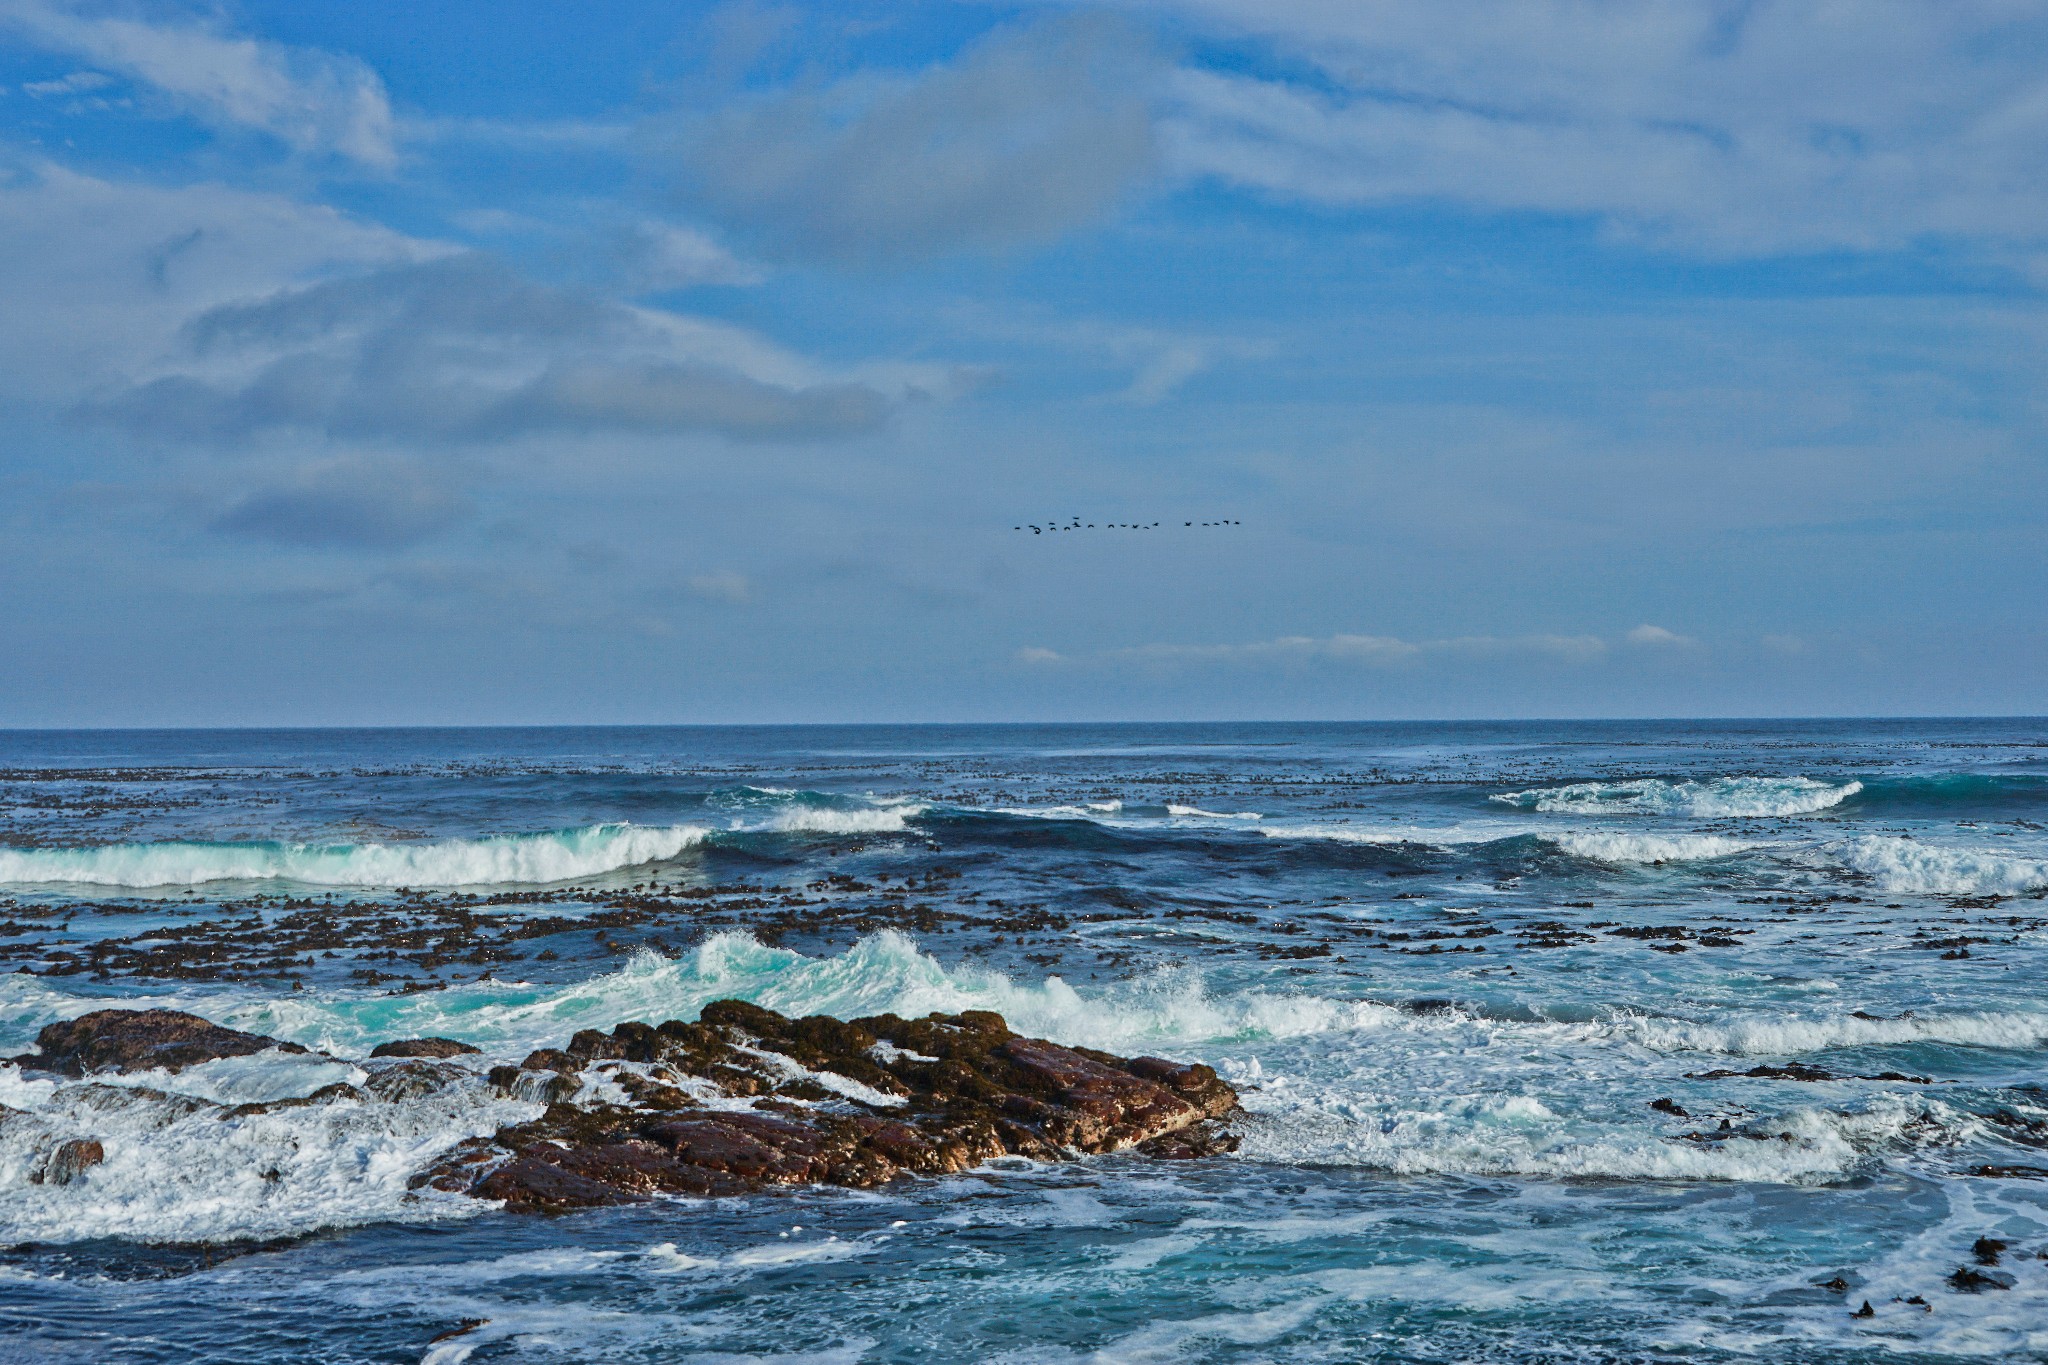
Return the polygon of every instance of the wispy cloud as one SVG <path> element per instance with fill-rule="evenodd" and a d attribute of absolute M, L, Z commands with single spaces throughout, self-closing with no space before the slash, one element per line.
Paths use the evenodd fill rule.
<path fill-rule="evenodd" d="M 1855 6 L 1804 4 L 1718 5 L 1666 0 L 1617 7 L 1571 0 L 1527 0 L 1508 8 L 1475 0 L 1387 0 L 1340 6 L 1309 0 L 1164 0 L 1148 5 L 1239 39 L 1251 34 L 1316 73 L 1301 80 L 1191 64 L 1180 72 L 1162 137 L 1179 172 L 1311 201 L 1341 204 L 1435 203 L 1592 216 L 1671 245 L 1727 253 L 1902 247 L 1927 234 L 2040 240 L 2048 206 L 2048 76 L 2037 56 L 2048 35 L 2048 13 L 2002 0 L 1878 0 Z"/>
<path fill-rule="evenodd" d="M 1649 623 L 1644 623 L 1628 631 L 1625 638 L 1632 645 L 1654 648 L 1689 648 L 1698 646 L 1697 640 Z"/>
<path fill-rule="evenodd" d="M 1384 636 L 1340 633 L 1322 637 L 1290 636 L 1245 643 L 1211 644 L 1149 644 L 1067 656 L 1041 646 L 1019 650 L 1014 657 L 1021 663 L 1105 666 L 1143 666 L 1160 668 L 1334 665 L 1381 669 L 1415 666 L 1434 659 L 1505 657 L 1521 656 L 1574 664 L 1594 663 L 1607 655 L 1609 644 L 1599 636 L 1542 634 L 1509 637 L 1469 636 L 1417 641 Z"/>
<path fill-rule="evenodd" d="M 827 376 L 743 330 L 527 280 L 483 256 L 461 255 L 395 266 L 209 309 L 185 326 L 189 352 L 179 367 L 85 406 L 87 416 L 137 431 L 232 443 L 268 431 L 308 431 L 335 437 L 488 440 L 544 431 L 709 432 L 740 439 L 799 440 L 843 436 L 873 429 L 885 419 L 894 398 L 874 381 Z M 944 367 L 925 367 L 929 392 L 950 382 Z"/>
<path fill-rule="evenodd" d="M 730 569 L 693 575 L 687 579 L 687 586 L 692 595 L 707 600 L 737 605 L 751 601 L 755 594 L 755 586 L 747 576 Z"/>
<path fill-rule="evenodd" d="M 381 79 L 359 60 L 343 55 L 273 43 L 235 34 L 204 18 L 155 23 L 50 0 L 0 0 L 0 24 L 38 47 L 69 53 L 146 85 L 183 110 L 213 125 L 249 129 L 273 136 L 299 152 L 334 155 L 374 168 L 387 168 L 397 161 L 390 101 Z"/>

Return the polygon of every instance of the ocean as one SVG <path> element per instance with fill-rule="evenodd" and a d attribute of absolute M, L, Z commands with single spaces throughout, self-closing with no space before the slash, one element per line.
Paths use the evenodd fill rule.
<path fill-rule="evenodd" d="M 0 733 L 0 1055 L 27 1053 L 43 1025 L 112 1005 L 173 1007 L 310 1048 L 79 1082 L 0 1064 L 0 1360 L 108 1362 L 1583 1362 L 2048 1360 L 2048 721 L 1906 720 L 59 732 Z M 722 997 L 798 1015 L 998 1011 L 1020 1032 L 1108 1051 L 1212 1064 L 1243 1096 L 1235 1154 L 1175 1163 L 1128 1153 L 1041 1165 L 1012 1158 L 950 1177 L 527 1216 L 410 1183 L 453 1146 L 539 1109 L 482 1085 L 399 1103 L 271 1104 L 354 1079 L 376 1042 L 432 1034 L 477 1045 L 479 1068 L 629 1020 L 687 1019 Z M 33 1179 L 56 1142 L 95 1139 L 106 1159 L 69 1184 Z"/>

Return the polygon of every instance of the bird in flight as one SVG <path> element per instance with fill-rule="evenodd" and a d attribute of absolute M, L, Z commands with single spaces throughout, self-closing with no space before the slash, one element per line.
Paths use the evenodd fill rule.
<path fill-rule="evenodd" d="M 1056 518 L 1043 523 L 1029 522 L 1012 527 L 1014 532 L 1028 531 L 1035 535 L 1097 529 L 1097 523 L 1085 523 L 1077 516 L 1062 522 Z M 1183 521 L 1183 529 L 1238 527 L 1242 522 L 1233 518 L 1198 522 L 1190 520 Z M 1103 529 L 1120 529 L 1143 530 L 1160 529 L 1163 523 L 1155 521 L 1150 523 L 1132 523 L 1108 522 L 1100 524 Z"/>

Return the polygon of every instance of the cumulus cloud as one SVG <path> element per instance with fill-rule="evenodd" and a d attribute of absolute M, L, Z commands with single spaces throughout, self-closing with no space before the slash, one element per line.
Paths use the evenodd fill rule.
<path fill-rule="evenodd" d="M 1137 6 L 1265 44 L 1314 73 L 1312 80 L 1191 65 L 1179 71 L 1162 137 L 1177 171 L 1287 196 L 1336 204 L 1454 203 L 1477 208 L 1595 216 L 1674 246 L 1723 253 L 1900 246 L 1932 234 L 2039 239 L 2048 207 L 2048 11 L 2007 0 L 1871 0 L 1870 4 L 1702 4 L 1692 0 L 1536 0 L 1505 7 L 1482 0 L 1374 0 L 1337 6 L 1318 0 L 1137 0 Z"/>
<path fill-rule="evenodd" d="M 551 431 L 709 432 L 739 439 L 798 440 L 851 435 L 880 425 L 893 399 L 873 382 L 819 376 L 801 361 L 738 329 L 525 280 L 485 257 L 460 254 L 277 291 L 260 299 L 217 306 L 193 318 L 184 329 L 188 352 L 175 370 L 132 384 L 85 406 L 86 414 L 137 431 L 230 442 L 268 431 L 303 431 L 344 438 L 403 438 L 474 441 Z M 947 375 L 934 368 L 927 377 L 942 386 Z"/>
<path fill-rule="evenodd" d="M 254 130 L 276 138 L 299 152 L 334 155 L 372 167 L 388 167 L 396 161 L 392 112 L 384 85 L 374 72 L 352 57 L 272 43 L 234 34 L 204 19 L 157 23 L 53 0 L 0 0 L 0 24 L 35 46 L 74 55 L 146 85 L 183 110 L 213 125 Z"/>
<path fill-rule="evenodd" d="M 468 511 L 465 501 L 419 471 L 398 463 L 353 459 L 309 466 L 290 481 L 254 491 L 230 506 L 212 525 L 221 534 L 301 547 L 374 550 L 400 548 L 420 542 L 461 518 Z"/>
<path fill-rule="evenodd" d="M 1062 18 L 994 35 L 955 60 L 910 76 L 861 75 L 823 86 L 799 85 L 736 105 L 696 122 L 671 151 L 682 168 L 680 183 L 691 201 L 779 254 L 850 263 L 886 263 L 1045 238 L 1099 217 L 1154 161 L 1152 98 L 1160 66 L 1147 41 L 1131 26 L 1098 17 Z"/>

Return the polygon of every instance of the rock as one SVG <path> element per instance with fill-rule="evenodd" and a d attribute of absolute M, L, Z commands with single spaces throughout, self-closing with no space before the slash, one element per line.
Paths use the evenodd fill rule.
<path fill-rule="evenodd" d="M 1976 1294 L 1988 1289 L 2010 1290 L 2017 1284 L 2016 1277 L 2004 1272 L 1990 1271 L 1981 1271 L 1973 1267 L 1966 1266 L 1959 1268 L 1947 1277 L 1947 1282 L 1953 1291 Z"/>
<path fill-rule="evenodd" d="M 475 1073 L 469 1069 L 455 1064 L 418 1058 L 405 1058 L 393 1064 L 375 1069 L 363 1082 L 362 1090 L 377 1099 L 396 1103 L 417 1099 L 446 1090 L 474 1079 Z"/>
<path fill-rule="evenodd" d="M 420 1038 L 389 1041 L 376 1046 L 369 1055 L 373 1058 L 417 1058 L 435 1060 L 443 1060 L 455 1056 L 480 1054 L 480 1048 L 455 1040 L 437 1037 Z"/>
<path fill-rule="evenodd" d="M 545 1112 L 529 1123 L 501 1128 L 487 1146 L 460 1148 L 415 1183 L 503 1202 L 511 1210 L 553 1211 L 673 1195 L 715 1196 L 814 1182 L 866 1188 L 908 1175 L 951 1174 L 1004 1154 L 1052 1160 L 1128 1149 L 1162 1159 L 1194 1159 L 1234 1150 L 1237 1140 L 1216 1122 L 1236 1109 L 1236 1094 L 1211 1068 L 1148 1057 L 1130 1059 L 1017 1035 L 999 1015 L 980 1010 L 908 1020 L 890 1014 L 846 1021 L 820 1016 L 793 1020 L 743 1001 L 708 1004 L 698 1022 L 624 1023 L 608 1034 L 583 1030 L 563 1048 L 537 1051 L 519 1068 L 495 1068 L 488 1079 L 509 1093 L 548 1098 Z M 586 1069 L 610 1084 L 597 1090 L 628 1102 L 567 1103 Z"/>
<path fill-rule="evenodd" d="M 1971 1248 L 1973 1256 L 1977 1264 L 1983 1266 L 1997 1266 L 2000 1262 L 2002 1253 L 2009 1249 L 2009 1243 L 2000 1239 L 1985 1236 L 1977 1239 Z"/>
<path fill-rule="evenodd" d="M 1682 1107 L 1673 1099 L 1669 1097 L 1662 1097 L 1649 1102 L 1648 1108 L 1677 1117 L 1684 1118 L 1690 1117 L 1689 1112 Z"/>
<path fill-rule="evenodd" d="M 273 1049 L 305 1054 L 303 1046 L 219 1026 L 195 1015 L 164 1009 L 132 1010 L 107 1009 L 45 1026 L 37 1035 L 38 1052 L 10 1059 L 18 1066 L 76 1077 L 99 1071 L 127 1072 L 160 1068 L 172 1071 L 217 1058 L 244 1056 Z"/>
<path fill-rule="evenodd" d="M 91 1168 L 105 1161 L 104 1147 L 99 1141 L 90 1139 L 70 1139 L 59 1144 L 31 1179 L 33 1183 L 63 1186 L 75 1181 Z"/>
<path fill-rule="evenodd" d="M 1875 1311 L 1870 1301 L 1866 1299 L 1858 1310 L 1850 1315 L 1855 1318 L 1871 1318 L 1875 1317 Z"/>

